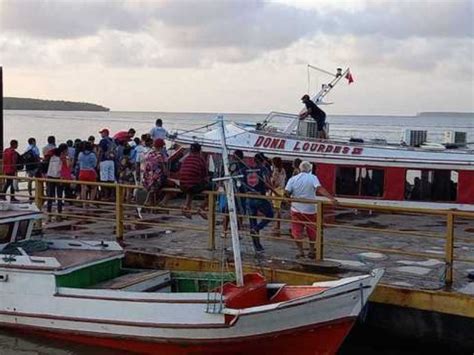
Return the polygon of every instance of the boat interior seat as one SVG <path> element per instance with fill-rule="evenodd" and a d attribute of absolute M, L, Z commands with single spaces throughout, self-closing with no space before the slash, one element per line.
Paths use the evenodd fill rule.
<path fill-rule="evenodd" d="M 323 287 L 309 286 L 295 286 L 283 285 L 270 299 L 270 303 L 275 303 L 287 301 L 298 298 L 320 293 L 328 288 Z"/>
<path fill-rule="evenodd" d="M 244 275 L 244 286 L 239 287 L 234 283 L 227 283 L 223 285 L 222 290 L 224 296 L 226 308 L 240 309 L 258 306 L 268 304 L 267 283 L 265 279 L 259 273 L 253 273 Z"/>

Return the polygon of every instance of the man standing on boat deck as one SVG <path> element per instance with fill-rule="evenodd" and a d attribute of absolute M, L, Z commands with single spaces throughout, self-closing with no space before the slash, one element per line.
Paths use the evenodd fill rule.
<path fill-rule="evenodd" d="M 291 234 L 296 243 L 299 252 L 295 257 L 300 258 L 305 257 L 304 248 L 302 239 L 305 228 L 309 241 L 310 246 L 308 256 L 311 260 L 315 258 L 314 247 L 315 249 L 316 231 L 315 227 L 316 219 L 316 207 L 315 203 L 311 203 L 291 202 Z M 337 203 L 336 199 L 322 186 L 316 176 L 312 174 L 312 164 L 307 161 L 302 161 L 299 167 L 300 173 L 290 178 L 285 188 L 285 194 L 290 197 L 297 199 L 303 199 L 314 200 L 317 193 L 321 194 L 334 203 Z"/>
<path fill-rule="evenodd" d="M 305 94 L 301 99 L 303 103 L 304 103 L 306 107 L 306 111 L 300 114 L 300 119 L 304 119 L 308 116 L 310 116 L 316 121 L 317 125 L 317 138 L 327 139 L 327 136 L 325 130 L 324 131 L 325 125 L 326 113 L 322 110 L 310 99 L 309 95 Z"/>
<path fill-rule="evenodd" d="M 161 119 L 157 119 L 155 123 L 155 127 L 152 128 L 149 133 L 151 137 L 154 141 L 158 139 L 162 139 L 164 140 L 168 137 L 168 133 L 166 129 L 162 127 L 163 123 Z"/>

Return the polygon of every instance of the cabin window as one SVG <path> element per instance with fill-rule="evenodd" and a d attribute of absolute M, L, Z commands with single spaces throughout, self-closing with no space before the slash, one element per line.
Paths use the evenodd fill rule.
<path fill-rule="evenodd" d="M 13 229 L 14 223 L 12 222 L 10 223 L 4 223 L 0 224 L 0 244 L 2 244 L 9 243 L 11 240 L 11 236 Z"/>
<path fill-rule="evenodd" d="M 339 195 L 358 196 L 375 197 L 382 197 L 384 190 L 384 169 L 377 169 L 357 167 L 338 167 L 336 171 L 336 194 Z"/>
<path fill-rule="evenodd" d="M 30 221 L 31 220 L 24 220 L 17 222 L 19 223 L 18 228 L 15 239 L 15 241 L 18 241 L 26 239 L 28 228 Z"/>
<path fill-rule="evenodd" d="M 457 201 L 458 172 L 450 170 L 416 170 L 407 170 L 405 186 L 405 199 L 415 201 Z"/>

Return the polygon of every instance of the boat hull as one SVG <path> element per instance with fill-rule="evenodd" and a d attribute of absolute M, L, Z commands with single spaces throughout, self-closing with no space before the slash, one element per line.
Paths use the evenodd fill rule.
<path fill-rule="evenodd" d="M 143 338 L 114 337 L 107 334 L 100 336 L 83 332 L 71 332 L 62 330 L 54 331 L 33 327 L 8 324 L 4 324 L 3 327 L 14 329 L 18 334 L 30 334 L 38 336 L 74 342 L 93 346 L 97 346 L 143 354 L 240 354 L 244 353 L 251 354 L 263 353 L 286 354 L 335 354 L 355 322 L 355 316 L 323 323 L 291 330 L 229 340 L 223 340 L 203 339 L 198 341 L 192 340 L 155 339 Z"/>

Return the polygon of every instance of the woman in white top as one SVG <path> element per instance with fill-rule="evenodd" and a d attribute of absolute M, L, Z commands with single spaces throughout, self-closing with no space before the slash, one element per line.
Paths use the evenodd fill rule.
<path fill-rule="evenodd" d="M 58 181 L 47 182 L 47 196 L 51 199 L 48 199 L 47 204 L 47 212 L 50 213 L 52 212 L 53 199 L 56 199 L 57 203 L 57 210 L 59 214 L 62 213 L 62 209 L 63 203 L 62 199 L 64 190 L 64 186 L 60 181 L 62 173 L 69 168 L 68 164 L 68 146 L 65 144 L 61 144 L 56 148 L 54 149 L 53 154 L 49 160 L 48 169 L 46 174 L 48 179 L 57 179 Z"/>

